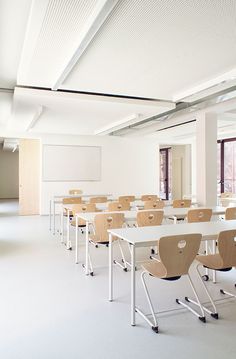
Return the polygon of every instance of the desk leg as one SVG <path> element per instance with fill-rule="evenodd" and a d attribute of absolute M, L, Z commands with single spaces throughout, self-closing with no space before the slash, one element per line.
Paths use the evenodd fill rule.
<path fill-rule="evenodd" d="M 65 242 L 64 241 L 64 217 L 63 208 L 62 208 L 60 216 L 60 221 L 61 225 L 60 223 L 61 228 L 60 233 L 61 239 L 61 243 Z"/>
<path fill-rule="evenodd" d="M 131 325 L 134 326 L 136 325 L 135 320 L 135 289 L 136 291 L 135 284 L 136 284 L 135 281 L 135 245 L 131 245 Z"/>
<path fill-rule="evenodd" d="M 89 267 L 88 269 L 89 265 L 89 224 L 87 220 L 86 223 L 86 251 L 85 266 L 85 274 L 88 275 L 89 275 Z"/>
<path fill-rule="evenodd" d="M 212 246 L 212 250 L 213 254 L 216 254 L 216 240 L 213 240 Z M 216 283 L 216 272 L 217 271 L 213 270 L 213 283 Z"/>
<path fill-rule="evenodd" d="M 51 204 L 52 200 L 50 200 L 49 213 L 49 228 L 50 232 L 52 228 L 51 227 L 51 219 L 52 213 L 51 208 L 52 202 Z"/>
<path fill-rule="evenodd" d="M 75 263 L 78 264 L 78 218 L 76 215 L 75 219 L 76 225 L 75 232 L 76 230 L 75 234 L 76 232 L 76 241 L 75 256 Z"/>
<path fill-rule="evenodd" d="M 55 200 L 53 200 L 53 235 L 55 235 Z"/>
<path fill-rule="evenodd" d="M 67 210 L 67 238 L 66 245 L 67 249 L 70 249 L 71 245 L 70 247 L 70 212 L 71 211 Z"/>
<path fill-rule="evenodd" d="M 113 235 L 109 234 L 109 301 L 113 301 L 113 247 L 112 236 Z"/>

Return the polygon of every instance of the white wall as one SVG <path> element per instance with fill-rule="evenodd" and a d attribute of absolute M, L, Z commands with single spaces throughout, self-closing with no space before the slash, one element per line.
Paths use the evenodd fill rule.
<path fill-rule="evenodd" d="M 67 194 L 69 189 L 74 188 L 80 188 L 85 193 L 97 194 L 101 193 L 110 193 L 115 196 L 129 194 L 139 195 L 146 193 L 158 193 L 159 189 L 159 147 L 156 143 L 156 140 L 146 139 L 126 138 L 106 136 L 49 136 L 41 136 L 42 144 L 79 145 L 94 145 L 102 147 L 102 176 L 101 181 L 95 182 L 45 182 L 41 181 L 41 214 L 47 214 L 49 210 L 49 201 L 52 196 L 58 194 Z"/>
<path fill-rule="evenodd" d="M 0 152 L 0 198 L 18 198 L 19 196 L 19 156 L 18 152 L 4 151 L 3 151 L 1 147 Z"/>

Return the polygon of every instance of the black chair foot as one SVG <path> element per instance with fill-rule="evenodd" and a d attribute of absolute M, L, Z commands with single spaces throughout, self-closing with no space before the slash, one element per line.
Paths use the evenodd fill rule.
<path fill-rule="evenodd" d="M 155 326 L 152 326 L 152 330 L 156 333 L 158 333 L 158 326 L 154 327 Z"/>
<path fill-rule="evenodd" d="M 206 323 L 206 318 L 204 317 L 199 317 L 199 320 L 203 322 L 204 323 Z"/>
<path fill-rule="evenodd" d="M 218 313 L 211 313 L 211 315 L 214 319 L 218 319 L 219 318 Z"/>
<path fill-rule="evenodd" d="M 202 278 L 204 281 L 208 281 L 209 280 L 209 276 L 207 275 L 203 275 Z"/>
<path fill-rule="evenodd" d="M 225 294 L 226 294 L 224 290 L 222 289 L 220 289 L 220 293 Z"/>
<path fill-rule="evenodd" d="M 155 254 L 155 250 L 153 249 L 151 249 L 151 254 Z"/>
<path fill-rule="evenodd" d="M 126 273 L 128 270 L 127 268 L 123 268 L 123 269 Z"/>
<path fill-rule="evenodd" d="M 176 303 L 179 304 L 180 304 L 179 299 L 176 299 Z"/>
<path fill-rule="evenodd" d="M 185 297 L 185 301 L 190 302 L 189 298 L 187 297 Z"/>

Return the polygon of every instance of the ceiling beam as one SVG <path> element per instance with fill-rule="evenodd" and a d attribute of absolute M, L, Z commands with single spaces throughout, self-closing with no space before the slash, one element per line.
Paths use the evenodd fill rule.
<path fill-rule="evenodd" d="M 77 47 L 74 53 L 67 62 L 55 81 L 52 87 L 52 90 L 57 90 L 71 71 L 82 55 L 89 45 L 92 40 L 103 24 L 119 0 L 99 0 L 96 5 L 92 14 L 85 25 L 83 31 L 81 32 Z"/>

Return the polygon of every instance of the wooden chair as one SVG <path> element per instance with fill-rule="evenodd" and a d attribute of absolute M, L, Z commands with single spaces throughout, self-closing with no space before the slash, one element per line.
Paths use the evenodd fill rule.
<path fill-rule="evenodd" d="M 82 194 L 84 192 L 82 190 L 78 189 L 71 189 L 70 191 L 69 189 L 69 194 L 72 195 Z"/>
<path fill-rule="evenodd" d="M 137 214 L 137 225 L 138 227 L 151 226 L 156 226 L 161 225 L 163 219 L 164 211 L 160 211 L 162 210 L 158 211 L 139 211 Z"/>
<path fill-rule="evenodd" d="M 196 291 L 193 283 L 189 274 L 189 269 L 197 254 L 199 249 L 202 236 L 201 234 L 190 234 L 186 235 L 181 235 L 161 237 L 158 242 L 158 249 L 160 260 L 156 261 L 150 261 L 142 265 L 143 271 L 141 274 L 141 279 L 147 299 L 152 314 L 153 322 L 138 308 L 135 308 L 138 313 L 145 319 L 155 332 L 158 332 L 158 325 L 154 310 L 145 280 L 146 275 L 157 278 L 170 281 L 175 281 L 186 275 L 188 278 L 189 282 L 200 308 L 201 312 L 200 314 L 191 308 L 185 303 L 176 298 L 176 302 L 188 309 L 202 321 L 205 322 L 204 312 Z"/>
<path fill-rule="evenodd" d="M 234 196 L 234 193 L 230 192 L 224 192 L 220 194 L 220 198 L 229 198 Z"/>
<path fill-rule="evenodd" d="M 219 233 L 217 241 L 218 247 L 218 253 L 216 254 L 202 255 L 198 255 L 196 258 L 199 263 L 196 268 L 199 277 L 207 295 L 212 305 L 214 311 L 212 311 L 205 307 L 202 308 L 213 317 L 218 320 L 218 315 L 216 307 L 214 302 L 209 292 L 205 283 L 202 279 L 199 269 L 200 266 L 213 270 L 225 272 L 229 271 L 236 266 L 236 230 L 227 230 Z M 236 295 L 228 292 L 222 289 L 219 291 L 223 294 L 226 294 L 233 297 L 236 297 Z M 196 305 L 198 305 L 196 302 L 186 297 L 186 300 Z"/>
<path fill-rule="evenodd" d="M 61 231 L 60 229 L 61 239 L 61 243 L 64 243 L 64 222 L 63 218 L 64 216 L 67 217 L 67 242 L 66 240 L 67 249 L 71 249 L 70 237 L 69 233 L 70 225 L 70 221 L 71 221 L 73 217 L 72 208 L 73 205 L 77 205 L 82 203 L 82 198 L 80 197 L 66 197 L 62 199 L 62 207 L 60 224 Z M 68 205 L 68 208 L 65 206 Z"/>
<path fill-rule="evenodd" d="M 191 200 L 185 199 L 181 199 L 179 200 L 173 200 L 173 208 L 187 208 L 191 207 Z"/>
<path fill-rule="evenodd" d="M 211 220 L 212 214 L 212 209 L 199 209 L 195 208 L 197 209 L 190 209 L 187 214 L 187 221 L 188 223 L 199 222 L 208 222 Z"/>
<path fill-rule="evenodd" d="M 118 202 L 122 203 L 124 202 L 129 203 L 135 201 L 135 196 L 131 195 L 127 195 L 129 196 L 119 196 L 118 198 Z"/>
<path fill-rule="evenodd" d="M 103 203 L 107 202 L 107 197 L 105 196 L 102 196 L 98 197 L 91 197 L 90 199 L 90 203 Z"/>
<path fill-rule="evenodd" d="M 76 213 L 91 212 L 95 212 L 97 211 L 96 204 L 94 203 L 90 203 L 86 204 L 76 204 L 72 206 L 72 211 L 73 217 L 74 217 Z M 84 220 L 80 219 L 78 221 L 78 227 L 82 228 L 86 226 L 86 222 Z M 74 219 L 71 223 L 72 226 L 76 226 L 76 222 Z M 83 231 L 82 232 L 83 234 Z"/>
<path fill-rule="evenodd" d="M 130 202 L 112 202 L 108 203 L 108 211 L 125 211 L 130 210 Z"/>
<path fill-rule="evenodd" d="M 225 214 L 225 220 L 236 220 L 236 207 L 230 207 L 226 209 Z"/>
<path fill-rule="evenodd" d="M 96 215 L 94 221 L 94 234 L 90 234 L 89 237 L 89 242 L 94 244 L 97 245 L 104 245 L 108 247 L 109 241 L 109 235 L 107 231 L 107 230 L 112 229 L 122 228 L 125 224 L 124 215 L 123 213 L 102 213 Z M 124 271 L 127 271 L 127 267 L 126 262 L 119 238 L 113 237 L 113 241 L 117 240 L 121 253 L 122 258 L 124 265 L 114 260 L 114 263 L 119 265 Z M 89 259 L 90 265 L 90 274 L 93 275 L 93 268 L 91 258 Z"/>
<path fill-rule="evenodd" d="M 151 201 L 145 201 L 144 204 L 144 209 L 163 209 L 165 205 L 164 201 L 160 200 L 155 201 L 149 200 Z"/>
<path fill-rule="evenodd" d="M 141 198 L 141 200 L 145 202 L 146 201 L 157 201 L 158 200 L 158 196 L 156 195 L 142 195 Z"/>

